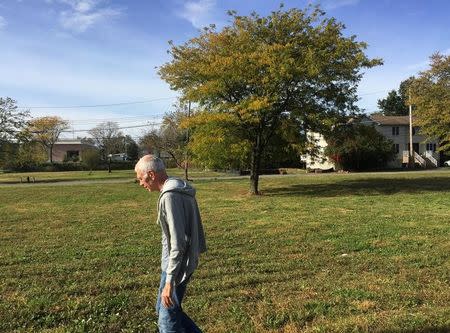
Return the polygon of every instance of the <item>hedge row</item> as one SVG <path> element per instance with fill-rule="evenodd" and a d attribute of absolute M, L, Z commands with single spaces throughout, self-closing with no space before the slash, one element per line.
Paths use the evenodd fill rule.
<path fill-rule="evenodd" d="M 4 167 L 5 171 L 18 172 L 36 172 L 45 171 L 49 172 L 54 171 L 88 171 L 90 170 L 83 162 L 52 163 L 46 162 L 47 163 L 31 164 L 18 164 L 12 163 Z M 123 162 L 111 162 L 111 170 L 125 170 L 134 169 L 136 161 L 125 161 Z M 108 163 L 102 163 L 97 166 L 94 170 L 108 170 Z"/>

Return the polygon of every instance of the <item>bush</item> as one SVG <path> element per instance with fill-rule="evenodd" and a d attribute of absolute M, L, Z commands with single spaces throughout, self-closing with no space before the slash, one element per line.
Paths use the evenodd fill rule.
<path fill-rule="evenodd" d="M 387 139 L 372 126 L 356 124 L 340 127 L 334 131 L 326 140 L 328 144 L 325 150 L 325 154 L 335 163 L 338 169 L 349 170 L 357 170 L 380 169 L 386 167 L 387 162 L 393 159 L 395 154 L 392 148 L 392 141 Z"/>
<path fill-rule="evenodd" d="M 91 171 L 97 168 L 100 163 L 100 154 L 98 150 L 96 149 L 88 149 L 84 151 L 83 150 L 82 155 L 83 165 L 89 170 Z"/>

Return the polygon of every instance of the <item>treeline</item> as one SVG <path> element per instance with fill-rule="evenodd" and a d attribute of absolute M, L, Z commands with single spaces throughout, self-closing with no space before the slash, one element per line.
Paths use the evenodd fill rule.
<path fill-rule="evenodd" d="M 51 116 L 31 118 L 29 110 L 19 109 L 15 100 L 6 96 L 6 98 L 0 98 L 0 169 L 6 170 L 29 171 L 41 171 L 86 170 L 111 168 L 116 169 L 128 169 L 133 167 L 139 153 L 139 147 L 132 137 L 121 132 L 117 123 L 113 122 L 104 122 L 91 129 L 88 137 L 79 138 L 84 147 L 79 155 L 66 155 L 62 163 L 54 163 L 53 158 L 54 147 L 63 132 L 68 129 L 68 122 L 56 116 Z M 109 155 L 123 152 L 126 156 L 126 160 L 120 163 L 110 162 Z"/>

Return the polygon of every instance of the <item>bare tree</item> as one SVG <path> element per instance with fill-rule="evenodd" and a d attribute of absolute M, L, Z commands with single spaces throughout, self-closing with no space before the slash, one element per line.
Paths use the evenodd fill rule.
<path fill-rule="evenodd" d="M 180 128 L 180 124 L 185 115 L 183 111 L 175 111 L 165 115 L 161 126 L 158 130 L 154 129 L 149 132 L 140 140 L 140 144 L 151 151 L 156 150 L 159 152 L 165 152 L 172 157 L 178 167 L 184 168 L 186 143 L 186 131 Z"/>
<path fill-rule="evenodd" d="M 123 134 L 120 130 L 118 124 L 115 122 L 107 121 L 109 122 L 104 122 L 98 125 L 89 131 L 88 132 L 92 137 L 95 144 L 100 150 L 103 159 L 106 160 L 108 155 L 120 150 L 123 143 Z"/>

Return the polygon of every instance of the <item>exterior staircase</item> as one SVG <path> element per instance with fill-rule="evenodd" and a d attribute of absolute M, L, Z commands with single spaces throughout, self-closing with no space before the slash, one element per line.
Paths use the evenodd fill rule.
<path fill-rule="evenodd" d="M 439 166 L 439 162 L 437 157 L 434 153 L 430 151 L 426 151 L 423 156 L 420 155 L 416 152 L 414 152 L 414 163 L 419 166 L 423 168 L 436 168 Z M 402 157 L 403 155 L 402 161 L 404 164 L 408 164 L 409 160 L 409 151 L 403 151 Z"/>
<path fill-rule="evenodd" d="M 426 151 L 424 155 L 425 159 L 427 163 L 428 167 L 435 168 L 437 168 L 439 165 L 438 157 L 436 156 L 434 152 L 430 151 Z"/>

